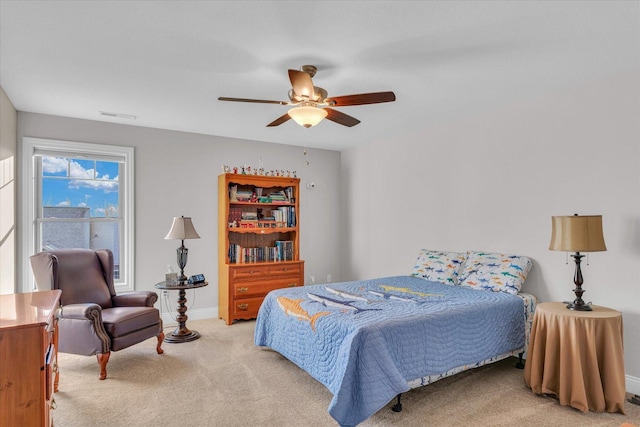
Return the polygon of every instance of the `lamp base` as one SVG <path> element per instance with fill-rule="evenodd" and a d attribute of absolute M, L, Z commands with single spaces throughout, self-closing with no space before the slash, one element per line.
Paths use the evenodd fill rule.
<path fill-rule="evenodd" d="M 585 291 L 582 289 L 583 279 L 580 266 L 581 260 L 584 256 L 577 252 L 571 256 L 574 258 L 576 266 L 574 277 L 574 283 L 576 287 L 573 290 L 575 294 L 576 298 L 572 303 L 567 303 L 567 309 L 578 311 L 592 311 L 591 304 L 586 304 L 582 298 L 582 296 Z"/>
<path fill-rule="evenodd" d="M 576 300 L 572 302 L 569 302 L 565 301 L 566 305 L 567 304 L 566 308 L 571 310 L 580 311 L 592 311 L 592 307 L 591 304 L 587 304 L 583 302 L 585 301 L 580 300 Z"/>

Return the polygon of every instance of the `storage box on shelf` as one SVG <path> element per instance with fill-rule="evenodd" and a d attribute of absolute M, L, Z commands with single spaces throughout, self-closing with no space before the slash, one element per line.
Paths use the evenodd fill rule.
<path fill-rule="evenodd" d="M 299 178 L 236 174 L 223 174 L 218 177 L 218 208 L 219 254 L 218 303 L 219 317 L 229 325 L 235 320 L 255 318 L 265 295 L 272 290 L 285 287 L 302 286 L 304 282 L 304 262 L 299 257 Z"/>

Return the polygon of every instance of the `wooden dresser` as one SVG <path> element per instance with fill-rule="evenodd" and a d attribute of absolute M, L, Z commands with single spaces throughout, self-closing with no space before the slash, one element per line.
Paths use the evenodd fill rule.
<path fill-rule="evenodd" d="M 51 411 L 55 406 L 53 394 L 58 382 L 57 355 L 57 313 L 60 302 L 61 290 L 4 295 L 0 295 L 0 409 L 0 427 L 29 426 L 53 426 Z"/>

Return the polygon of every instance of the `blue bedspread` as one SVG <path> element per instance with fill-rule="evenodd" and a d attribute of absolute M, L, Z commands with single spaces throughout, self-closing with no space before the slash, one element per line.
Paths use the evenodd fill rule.
<path fill-rule="evenodd" d="M 370 417 L 398 394 L 410 390 L 406 382 L 425 376 L 443 373 L 453 368 L 482 361 L 523 347 L 525 338 L 522 298 L 507 293 L 483 291 L 441 284 L 409 276 L 399 276 L 378 279 L 281 289 L 268 293 L 256 318 L 255 345 L 269 347 L 285 356 L 327 387 L 333 395 L 328 411 L 341 426 L 354 426 Z"/>

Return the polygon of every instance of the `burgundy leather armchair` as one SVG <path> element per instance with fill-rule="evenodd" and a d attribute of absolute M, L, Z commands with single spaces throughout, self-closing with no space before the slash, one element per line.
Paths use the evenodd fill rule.
<path fill-rule="evenodd" d="M 69 249 L 62 249 L 53 251 L 41 252 L 29 257 L 38 290 L 60 289 L 62 293 L 61 300 L 61 313 L 59 319 L 59 341 L 58 346 L 60 352 L 84 355 L 96 355 L 100 368 L 100 380 L 105 379 L 107 375 L 106 368 L 111 352 L 123 349 L 152 337 L 157 337 L 157 354 L 164 353 L 161 347 L 164 337 L 162 320 L 158 310 L 153 307 L 158 298 L 157 293 L 150 291 L 127 292 L 116 296 L 113 277 L 114 269 L 114 259 L 111 250 Z"/>

